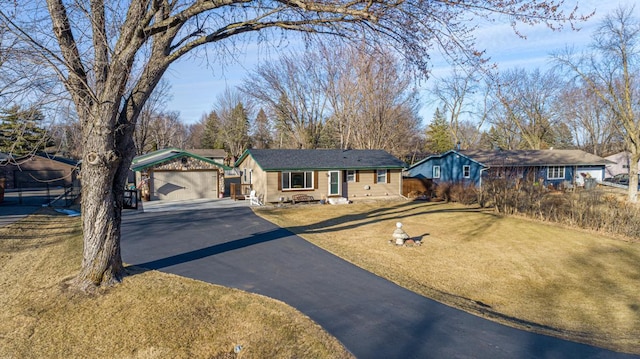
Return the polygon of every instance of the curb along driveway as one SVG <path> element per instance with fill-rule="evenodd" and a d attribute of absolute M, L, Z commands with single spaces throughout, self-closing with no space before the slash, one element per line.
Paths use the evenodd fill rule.
<path fill-rule="evenodd" d="M 377 358 L 639 358 L 590 346 L 510 328 L 446 306 L 416 294 L 348 263 L 259 217 L 245 206 L 194 210 L 141 212 L 124 214 L 122 229 L 122 259 L 127 263 L 265 295 L 286 302 L 314 320 L 344 344 L 356 357 L 364 359 Z"/>

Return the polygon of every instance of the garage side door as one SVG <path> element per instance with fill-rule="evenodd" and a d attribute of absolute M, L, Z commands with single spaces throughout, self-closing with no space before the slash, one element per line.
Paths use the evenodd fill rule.
<path fill-rule="evenodd" d="M 216 171 L 158 171 L 153 174 L 154 199 L 163 200 L 183 200 L 205 198 L 218 198 L 218 183 Z"/>

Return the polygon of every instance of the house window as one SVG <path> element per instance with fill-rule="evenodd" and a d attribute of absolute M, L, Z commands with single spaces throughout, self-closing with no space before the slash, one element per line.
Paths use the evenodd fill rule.
<path fill-rule="evenodd" d="M 549 166 L 548 169 L 548 173 L 547 178 L 550 179 L 564 179 L 565 177 L 565 167 L 563 166 Z"/>
<path fill-rule="evenodd" d="M 378 169 L 376 172 L 376 183 L 386 183 L 387 181 L 387 170 L 385 169 Z"/>
<path fill-rule="evenodd" d="M 251 184 L 252 182 L 252 170 L 250 169 L 244 168 L 243 172 L 242 170 L 243 179 L 242 183 L 247 184 Z"/>
<path fill-rule="evenodd" d="M 470 166 L 468 165 L 464 165 L 463 168 L 463 177 L 465 178 L 469 178 L 471 177 L 470 170 Z"/>
<path fill-rule="evenodd" d="M 282 189 L 285 190 L 313 189 L 314 189 L 313 178 L 313 171 L 306 171 L 304 172 L 282 172 Z"/>
<path fill-rule="evenodd" d="M 356 171 L 354 170 L 347 170 L 346 173 L 346 181 L 349 182 L 356 182 Z"/>
<path fill-rule="evenodd" d="M 433 178 L 440 178 L 441 174 L 440 173 L 440 166 L 433 166 Z"/>

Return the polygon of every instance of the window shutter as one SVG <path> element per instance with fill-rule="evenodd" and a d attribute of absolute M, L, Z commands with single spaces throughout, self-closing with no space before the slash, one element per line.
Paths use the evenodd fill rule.
<path fill-rule="evenodd" d="M 373 183 L 376 184 L 377 182 L 377 170 L 373 170 Z"/>
<path fill-rule="evenodd" d="M 390 170 L 386 170 L 386 183 L 391 183 L 390 179 L 391 175 L 391 174 Z"/>
<path fill-rule="evenodd" d="M 278 172 L 278 191 L 281 191 L 282 189 L 282 172 Z"/>
<path fill-rule="evenodd" d="M 314 171 L 314 189 L 318 189 L 318 172 L 320 171 Z"/>
<path fill-rule="evenodd" d="M 356 170 L 355 173 L 355 182 L 359 182 L 359 170 Z"/>

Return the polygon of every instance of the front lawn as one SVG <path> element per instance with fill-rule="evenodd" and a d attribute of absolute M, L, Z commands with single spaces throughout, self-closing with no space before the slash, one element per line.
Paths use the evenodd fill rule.
<path fill-rule="evenodd" d="M 124 282 L 98 295 L 89 296 L 75 293 L 65 285 L 79 269 L 82 252 L 82 237 L 79 218 L 63 216 L 47 210 L 0 229 L 0 358 L 206 358 L 219 359 L 242 358 L 352 358 L 339 342 L 306 316 L 284 303 L 262 296 L 163 273 L 132 268 Z"/>
<path fill-rule="evenodd" d="M 513 326 L 622 351 L 640 354 L 640 243 L 632 243 L 599 234 L 519 218 L 498 216 L 489 211 L 455 204 L 423 202 L 381 201 L 332 206 L 324 205 L 260 208 L 257 213 L 267 219 L 300 235 L 311 242 L 361 267 L 413 291 L 455 307 Z M 399 247 L 389 243 L 397 221 L 403 222 L 403 228 L 411 237 L 421 239 L 423 246 Z"/>

